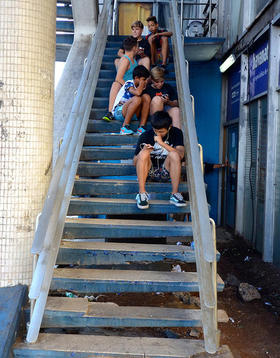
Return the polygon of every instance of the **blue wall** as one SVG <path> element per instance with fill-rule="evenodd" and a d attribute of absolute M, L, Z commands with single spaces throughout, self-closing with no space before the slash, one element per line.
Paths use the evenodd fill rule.
<path fill-rule="evenodd" d="M 195 63 L 190 63 L 190 90 L 195 99 L 195 118 L 198 138 L 198 142 L 203 146 L 204 162 L 215 163 L 219 163 L 219 147 L 221 108 L 221 74 L 219 70 L 219 62 L 215 60 L 214 61 Z M 208 202 L 211 206 L 210 216 L 217 222 L 218 210 L 218 169 L 214 169 L 214 171 L 206 175 L 205 176 L 205 181 L 208 185 L 207 190 L 207 194 Z"/>

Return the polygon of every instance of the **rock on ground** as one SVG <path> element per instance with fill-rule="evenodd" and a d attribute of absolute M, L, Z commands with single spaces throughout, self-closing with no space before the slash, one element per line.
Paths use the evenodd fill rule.
<path fill-rule="evenodd" d="M 253 286 L 247 283 L 240 283 L 238 291 L 243 301 L 248 302 L 249 302 L 256 299 L 261 299 L 261 296 L 257 289 Z"/>

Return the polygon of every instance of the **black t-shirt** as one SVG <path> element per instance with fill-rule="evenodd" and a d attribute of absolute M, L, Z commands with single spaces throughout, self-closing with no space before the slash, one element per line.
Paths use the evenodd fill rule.
<path fill-rule="evenodd" d="M 168 151 L 157 143 L 155 143 L 154 138 L 155 134 L 153 129 L 152 129 L 145 132 L 139 137 L 135 151 L 135 155 L 136 155 L 141 151 L 143 143 L 150 144 L 155 147 L 151 153 L 151 158 L 154 159 L 164 159 L 168 156 Z M 175 127 L 171 127 L 169 131 L 165 137 L 163 138 L 163 142 L 169 145 L 174 148 L 178 146 L 184 146 L 183 138 L 183 134 L 181 130 Z"/>
<path fill-rule="evenodd" d="M 149 42 L 144 38 L 143 37 L 141 41 L 137 41 L 137 45 L 139 49 L 142 48 L 145 55 L 150 58 L 151 56 L 151 51 Z M 140 55 L 136 55 L 135 58 L 137 62 L 141 57 Z M 121 49 L 124 51 L 125 51 L 123 45 L 122 45 Z"/>
<path fill-rule="evenodd" d="M 159 89 L 153 88 L 152 84 L 149 84 L 145 90 L 144 93 L 147 93 L 151 98 L 152 99 L 156 96 L 168 95 L 169 96 L 169 100 L 172 101 L 177 100 L 177 94 L 173 87 L 167 83 L 164 83 L 161 89 Z"/>
<path fill-rule="evenodd" d="M 155 40 L 156 47 L 157 49 L 161 49 L 161 36 L 158 36 Z M 168 32 L 167 29 L 158 29 L 157 32 L 158 33 Z M 147 35 L 146 38 L 148 41 L 148 38 L 154 33 L 151 33 Z"/>

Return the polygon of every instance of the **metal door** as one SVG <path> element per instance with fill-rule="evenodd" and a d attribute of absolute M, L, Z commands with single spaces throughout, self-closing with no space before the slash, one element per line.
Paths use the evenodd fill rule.
<path fill-rule="evenodd" d="M 237 174 L 238 141 L 238 125 L 232 125 L 227 128 L 227 153 L 226 158 L 227 156 L 228 165 L 226 173 L 226 179 L 225 212 L 225 222 L 228 227 L 235 228 L 235 221 L 236 199 Z"/>
<path fill-rule="evenodd" d="M 131 25 L 134 21 L 139 20 L 141 20 L 145 27 L 147 25 L 146 20 L 146 18 L 150 16 L 152 12 L 152 3 L 142 3 L 138 2 L 140 3 L 120 3 L 119 6 L 119 20 L 118 24 L 119 30 L 119 35 L 131 35 Z"/>

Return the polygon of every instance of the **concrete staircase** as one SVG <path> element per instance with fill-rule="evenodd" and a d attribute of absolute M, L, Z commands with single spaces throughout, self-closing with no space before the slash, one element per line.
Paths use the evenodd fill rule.
<path fill-rule="evenodd" d="M 190 205 L 179 209 L 168 202 L 171 188 L 171 183 L 148 183 L 147 190 L 152 196 L 149 210 L 138 210 L 134 199 L 138 189 L 135 169 L 131 162 L 138 136 L 119 136 L 120 122 L 105 123 L 100 119 L 107 109 L 109 90 L 115 75 L 113 60 L 117 51 L 121 44 L 122 38 L 109 36 L 100 74 L 77 174 L 64 231 L 51 286 L 52 295 L 48 299 L 41 327 L 43 329 L 57 327 L 62 329 L 105 327 L 109 328 L 132 327 L 202 327 L 201 309 L 179 309 L 163 307 L 136 307 L 132 302 L 130 306 L 119 306 L 113 303 L 102 303 L 90 302 L 81 296 L 103 293 L 136 293 L 175 292 L 182 291 L 199 292 L 197 272 L 175 272 L 147 269 L 144 263 L 156 263 L 168 260 L 195 263 L 195 252 L 190 246 L 157 244 L 150 242 L 168 237 L 192 236 L 192 223 L 187 221 L 168 220 L 171 214 L 180 214 L 181 219 L 190 213 Z M 205 352 L 203 340 L 109 336 L 90 334 L 66 334 L 40 333 L 38 342 L 29 345 L 21 341 L 16 344 L 13 351 L 15 357 L 172 357 L 182 358 Z M 167 81 L 175 85 L 174 67 L 172 62 L 169 66 L 170 72 Z M 218 311 L 218 321 L 227 322 L 227 314 L 223 311 Z M 79 298 L 60 297 L 66 291 L 74 292 Z M 180 191 L 188 193 L 188 183 L 184 180 L 180 186 Z M 224 286 L 223 281 L 217 276 L 217 291 L 222 291 Z M 142 264 L 143 269 L 135 269 L 134 264 Z M 28 318 L 29 307 L 25 312 Z"/>

